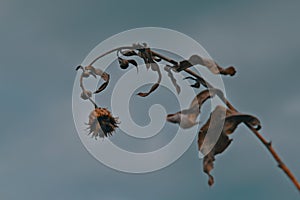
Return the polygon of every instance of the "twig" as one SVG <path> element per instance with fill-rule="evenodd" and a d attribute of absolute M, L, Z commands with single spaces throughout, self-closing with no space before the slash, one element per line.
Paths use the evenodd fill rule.
<path fill-rule="evenodd" d="M 296 187 L 300 192 L 300 184 L 289 168 L 284 164 L 280 157 L 276 152 L 272 145 L 272 143 L 267 141 L 259 132 L 248 123 L 244 123 L 264 145 L 271 154 L 275 160 L 278 164 L 278 167 L 283 170 L 283 171 L 288 177 Z M 185 72 L 193 76 L 203 85 L 207 88 L 211 89 L 215 88 L 212 85 L 199 75 L 193 71 L 189 69 L 184 69 Z M 232 110 L 236 112 L 238 112 L 230 102 L 224 97 L 219 94 L 218 95 L 222 101 L 223 100 L 224 102 L 230 110 Z M 158 57 L 159 57 L 167 62 L 174 64 L 178 63 L 157 53 L 152 51 L 152 54 Z"/>

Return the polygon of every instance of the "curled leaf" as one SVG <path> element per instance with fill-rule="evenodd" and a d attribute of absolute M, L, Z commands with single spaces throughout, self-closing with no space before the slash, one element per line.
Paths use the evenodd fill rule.
<path fill-rule="evenodd" d="M 194 78 L 189 76 L 190 77 L 185 77 L 184 80 L 189 79 L 191 79 L 195 81 L 195 83 L 189 86 L 196 88 L 200 88 L 201 85 L 198 79 Z"/>
<path fill-rule="evenodd" d="M 239 113 L 229 110 L 222 106 L 217 106 L 213 112 L 211 113 L 210 117 L 206 123 L 202 127 L 199 132 L 198 137 L 198 148 L 201 153 L 205 156 L 203 160 L 203 171 L 209 176 L 208 184 L 211 185 L 214 183 L 214 179 L 210 172 L 214 167 L 215 155 L 220 154 L 226 150 L 231 143 L 233 139 L 229 139 L 228 135 L 234 132 L 239 124 L 243 122 L 250 124 L 252 126 L 256 126 L 258 130 L 261 127 L 260 122 L 256 117 L 250 115 Z M 207 134 L 209 129 L 211 134 Z M 214 143 L 215 141 L 218 141 L 214 144 Z"/>
<path fill-rule="evenodd" d="M 130 64 L 134 65 L 137 69 L 138 71 L 138 65 L 136 61 L 132 59 L 126 60 L 128 59 L 124 59 L 120 57 L 118 57 L 118 61 L 120 65 L 121 70 L 122 69 L 127 69 L 129 67 L 129 63 Z"/>
<path fill-rule="evenodd" d="M 106 81 L 94 92 L 96 94 L 101 92 L 102 91 L 108 86 L 110 77 L 109 74 L 105 73 L 105 76 L 103 73 L 101 77 Z"/>
<path fill-rule="evenodd" d="M 123 69 L 127 69 L 129 66 L 129 61 L 125 59 L 123 59 L 119 57 L 118 59 L 119 65 L 120 63 L 120 68 Z"/>
<path fill-rule="evenodd" d="M 122 55 L 127 56 L 134 56 L 138 54 L 133 50 L 128 50 L 126 51 L 120 51 Z"/>
<path fill-rule="evenodd" d="M 178 112 L 173 114 L 168 114 L 166 120 L 172 123 L 178 123 L 180 127 L 185 129 L 193 126 L 200 123 L 196 121 L 198 116 L 199 116 L 201 107 L 205 102 L 207 99 L 212 98 L 217 94 L 221 96 L 223 96 L 223 94 L 221 90 L 215 89 L 211 89 L 209 90 L 205 90 L 199 93 L 192 101 L 189 108 Z"/>
<path fill-rule="evenodd" d="M 100 76 L 101 76 L 106 72 L 104 72 L 100 69 L 96 68 L 92 66 L 87 66 L 86 65 L 85 70 L 89 70 L 91 74 L 95 76 L 95 75 Z"/>
<path fill-rule="evenodd" d="M 146 93 L 140 92 L 136 95 L 138 95 L 142 97 L 145 97 L 152 93 L 154 91 L 159 87 L 159 84 L 157 83 L 155 83 L 151 88 L 149 91 L 149 92 Z"/>
<path fill-rule="evenodd" d="M 155 62 L 154 61 L 152 57 L 152 54 L 150 48 L 141 48 L 137 50 L 139 50 L 139 51 L 138 55 L 142 58 L 145 64 L 147 69 L 149 69 L 151 67 L 151 63 Z"/>
<path fill-rule="evenodd" d="M 236 72 L 235 68 L 232 66 L 229 67 L 224 69 L 225 68 L 220 67 L 215 61 L 209 58 L 205 58 L 197 55 L 192 55 L 188 60 L 184 60 L 180 62 L 176 70 L 179 72 L 180 71 L 184 70 L 193 66 L 199 64 L 206 67 L 213 73 L 216 74 L 220 74 L 233 76 Z"/>
<path fill-rule="evenodd" d="M 152 93 L 153 92 L 159 87 L 162 77 L 162 76 L 161 72 L 157 63 L 156 63 L 152 60 L 154 62 L 150 63 L 150 65 L 152 70 L 157 72 L 159 77 L 158 78 L 157 82 L 153 85 L 149 91 L 145 93 L 141 92 L 140 92 L 136 95 L 142 96 L 140 97 L 145 97 Z"/>
<path fill-rule="evenodd" d="M 180 93 L 181 89 L 179 85 L 178 86 L 177 81 L 174 76 L 171 70 L 171 67 L 167 65 L 167 66 L 164 67 L 164 70 L 168 73 L 168 77 L 170 78 L 173 85 L 176 89 L 178 95 Z"/>
<path fill-rule="evenodd" d="M 223 130 L 225 134 L 230 134 L 234 132 L 234 131 L 240 123 L 247 123 L 251 125 L 251 126 L 257 130 L 261 129 L 261 124 L 259 119 L 251 115 L 239 113 L 234 113 L 230 115 L 226 117 L 226 118 Z"/>
<path fill-rule="evenodd" d="M 84 68 L 80 65 L 78 66 L 77 66 L 75 70 L 77 71 L 81 68 Z"/>

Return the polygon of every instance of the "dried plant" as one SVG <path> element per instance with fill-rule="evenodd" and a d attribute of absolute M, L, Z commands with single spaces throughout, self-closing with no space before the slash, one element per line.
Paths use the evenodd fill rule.
<path fill-rule="evenodd" d="M 126 69 L 131 65 L 138 69 L 139 65 L 136 59 L 140 58 L 148 69 L 158 74 L 157 82 L 150 88 L 148 92 L 140 92 L 136 94 L 142 97 L 146 97 L 155 91 L 159 87 L 162 77 L 162 73 L 158 63 L 162 62 L 166 63 L 164 69 L 176 90 L 179 94 L 181 89 L 172 73 L 179 73 L 183 72 L 188 74 L 189 76 L 185 78 L 196 82 L 190 86 L 197 89 L 203 86 L 207 89 L 200 92 L 192 101 L 189 108 L 183 110 L 176 113 L 167 115 L 166 120 L 172 123 L 176 123 L 183 128 L 189 128 L 200 122 L 196 122 L 202 106 L 208 99 L 218 96 L 224 103 L 228 107 L 217 106 L 210 116 L 206 123 L 202 126 L 198 134 L 198 148 L 205 156 L 203 160 L 203 171 L 209 176 L 208 184 L 211 185 L 214 183 L 214 178 L 210 173 L 214 166 L 215 156 L 225 151 L 231 143 L 232 139 L 228 136 L 233 133 L 241 123 L 245 124 L 249 129 L 266 147 L 278 164 L 279 168 L 284 172 L 300 192 L 300 184 L 287 166 L 283 163 L 281 159 L 275 151 L 270 141 L 269 143 L 259 132 L 262 123 L 254 116 L 238 112 L 225 97 L 221 90 L 215 88 L 201 76 L 189 68 L 198 65 L 204 66 L 214 74 L 218 74 L 234 76 L 236 72 L 235 68 L 231 66 L 224 68 L 219 65 L 213 60 L 196 55 L 192 55 L 188 60 L 176 61 L 150 49 L 145 43 L 142 44 L 134 44 L 131 46 L 126 46 L 113 49 L 97 57 L 87 66 L 78 66 L 76 70 L 82 69 L 82 73 L 80 77 L 80 86 L 82 90 L 81 99 L 88 100 L 96 107 L 89 116 L 88 128 L 91 135 L 97 139 L 97 137 L 107 137 L 111 135 L 118 126 L 118 118 L 112 116 L 109 110 L 97 106 L 95 102 L 91 99 L 92 94 L 100 93 L 108 86 L 110 77 L 107 73 L 94 67 L 93 64 L 103 57 L 113 52 L 117 52 L 117 58 L 121 69 Z M 98 76 L 105 81 L 96 91 L 92 92 L 84 88 L 83 79 L 89 77 L 90 75 L 96 78 Z M 208 132 L 209 128 L 212 132 L 220 130 L 222 131 L 213 148 L 209 147 L 210 142 L 204 144 L 204 138 L 208 141 L 213 140 Z"/>

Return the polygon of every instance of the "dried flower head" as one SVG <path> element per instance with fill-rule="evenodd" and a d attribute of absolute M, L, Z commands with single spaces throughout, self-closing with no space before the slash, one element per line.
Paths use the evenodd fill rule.
<path fill-rule="evenodd" d="M 89 117 L 89 121 L 87 125 L 88 125 L 89 134 L 92 134 L 92 137 L 95 137 L 96 140 L 98 136 L 99 137 L 103 138 L 106 137 L 111 136 L 112 134 L 118 126 L 118 118 L 113 117 L 109 110 L 108 110 L 105 108 L 96 108 L 90 113 Z"/>

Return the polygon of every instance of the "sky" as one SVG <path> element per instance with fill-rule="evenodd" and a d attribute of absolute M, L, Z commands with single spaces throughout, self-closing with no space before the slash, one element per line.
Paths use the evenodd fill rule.
<path fill-rule="evenodd" d="M 274 147 L 299 180 L 300 178 L 300 147 L 299 122 L 300 116 L 299 70 L 300 33 L 299 14 L 300 2 L 296 0 L 280 1 L 239 1 L 235 0 L 221 1 L 147 1 L 90 1 L 76 0 L 72 1 L 0 0 L 0 89 L 1 93 L 0 116 L 1 126 L 0 133 L 0 198 L 5 200 L 28 199 L 58 200 L 63 199 L 113 200 L 162 199 L 250 199 L 299 199 L 299 193 L 276 164 L 265 148 L 243 125 L 233 135 L 234 140 L 229 149 L 221 156 L 217 157 L 214 173 L 216 184 L 210 188 L 207 184 L 207 177 L 202 171 L 202 161 L 198 159 L 196 140 L 181 158 L 171 165 L 161 170 L 145 174 L 131 174 L 119 172 L 105 166 L 92 157 L 82 144 L 75 128 L 72 113 L 72 90 L 76 74 L 74 69 L 96 45 L 110 36 L 129 29 L 149 26 L 169 28 L 179 31 L 197 40 L 217 62 L 223 65 L 234 65 L 238 71 L 234 78 L 224 77 L 227 97 L 239 110 L 259 117 L 263 126 L 262 132 L 265 137 L 272 140 Z"/>

